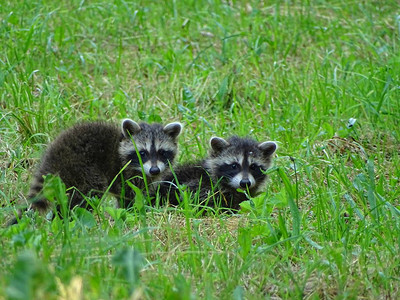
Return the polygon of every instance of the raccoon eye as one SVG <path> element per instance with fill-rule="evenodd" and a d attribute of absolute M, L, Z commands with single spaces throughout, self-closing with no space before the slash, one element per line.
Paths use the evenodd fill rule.
<path fill-rule="evenodd" d="M 142 156 L 145 156 L 146 155 L 146 151 L 145 150 L 141 150 L 140 152 L 139 150 L 139 154 Z"/>
<path fill-rule="evenodd" d="M 165 159 L 170 159 L 174 157 L 172 156 L 174 156 L 172 151 L 171 151 L 160 149 L 158 152 L 159 155 Z"/>
<path fill-rule="evenodd" d="M 231 168 L 233 169 L 237 169 L 238 168 L 238 164 L 237 163 L 233 163 L 232 165 L 231 163 Z"/>
<path fill-rule="evenodd" d="M 257 168 L 261 168 L 260 167 L 256 165 L 258 164 L 254 164 L 254 163 L 250 165 L 250 169 L 252 170 L 256 170 Z"/>

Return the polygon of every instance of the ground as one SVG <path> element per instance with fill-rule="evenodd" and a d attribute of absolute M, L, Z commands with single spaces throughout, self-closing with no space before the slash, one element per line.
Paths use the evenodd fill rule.
<path fill-rule="evenodd" d="M 400 240 L 400 130 L 400 19 L 397 1 L 122 1 L 15 1 L 5 0 L 0 6 L 0 222 L 0 299 L 265 299 L 396 299 L 400 297 Z M 131 211 L 115 208 L 114 198 L 92 199 L 97 205 L 93 211 L 73 210 L 70 217 L 48 221 L 42 216 L 25 216 L 18 225 L 6 228 L 5 224 L 18 208 L 25 205 L 29 182 L 47 144 L 64 129 L 78 122 L 101 119 L 117 123 L 126 116 L 138 121 L 166 123 L 179 120 L 185 127 L 179 139 L 179 163 L 203 157 L 209 149 L 208 141 L 213 136 L 248 135 L 260 141 L 274 140 L 279 144 L 274 166 L 268 173 L 269 179 L 260 196 L 242 204 L 241 212 L 233 216 L 216 211 L 200 215 L 189 206 L 195 198 L 189 195 L 182 207 L 137 207 Z M 65 191 L 56 180 L 52 190 L 62 201 Z"/>

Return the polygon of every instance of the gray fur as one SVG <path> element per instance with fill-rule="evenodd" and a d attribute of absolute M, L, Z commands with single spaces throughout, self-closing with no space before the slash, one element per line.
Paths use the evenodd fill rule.
<path fill-rule="evenodd" d="M 199 194 L 199 200 L 204 204 L 210 206 L 220 206 L 232 209 L 240 209 L 239 203 L 248 199 L 245 194 L 236 190 L 239 188 L 246 191 L 252 196 L 256 195 L 264 184 L 267 177 L 264 172 L 272 165 L 272 159 L 277 147 L 276 142 L 267 142 L 259 143 L 252 139 L 248 138 L 241 138 L 233 136 L 227 140 L 217 137 L 211 138 L 210 143 L 211 148 L 208 157 L 202 160 L 197 162 L 180 165 L 174 168 L 174 174 L 170 173 L 165 173 L 159 186 L 160 195 L 163 200 L 177 206 L 181 199 L 180 190 L 177 183 L 180 185 L 185 185 L 191 192 Z"/>
<path fill-rule="evenodd" d="M 50 174 L 58 175 L 68 188 L 73 187 L 79 191 L 69 193 L 70 207 L 78 206 L 88 207 L 82 195 L 100 196 L 105 192 L 115 178 L 117 178 L 110 188 L 110 192 L 118 196 L 124 191 L 124 196 L 122 200 L 122 206 L 129 207 L 134 197 L 133 191 L 125 184 L 125 180 L 129 180 L 136 186 L 142 189 L 145 187 L 142 170 L 137 153 L 141 153 L 147 149 L 155 150 L 159 152 L 148 153 L 142 157 L 142 164 L 155 165 L 150 173 L 145 170 L 145 174 L 148 183 L 158 179 L 173 161 L 177 153 L 177 138 L 183 126 L 178 123 L 172 123 L 165 126 L 158 124 L 137 123 L 129 119 L 123 119 L 120 129 L 116 125 L 104 122 L 95 122 L 79 124 L 61 133 L 48 147 L 44 154 L 31 186 L 28 196 L 32 201 L 32 209 L 41 211 L 47 210 L 50 204 L 41 194 L 43 183 L 43 175 Z M 158 153 L 164 149 L 169 151 L 168 159 Z M 117 176 L 125 165 L 126 167 L 121 174 Z M 157 173 L 153 172 L 158 168 Z"/>

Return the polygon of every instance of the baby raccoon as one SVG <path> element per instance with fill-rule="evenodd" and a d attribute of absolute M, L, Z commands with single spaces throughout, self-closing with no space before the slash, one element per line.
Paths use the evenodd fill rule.
<path fill-rule="evenodd" d="M 159 192 L 162 199 L 167 199 L 172 205 L 177 205 L 181 198 L 177 184 L 186 186 L 193 194 L 198 193 L 200 201 L 209 206 L 215 206 L 219 200 L 223 207 L 234 209 L 240 209 L 239 204 L 243 201 L 248 200 L 246 194 L 236 190 L 240 189 L 246 192 L 251 196 L 255 196 L 267 178 L 265 171 L 271 166 L 273 155 L 277 148 L 277 144 L 270 141 L 259 143 L 252 139 L 234 136 L 226 140 L 219 137 L 213 137 L 210 141 L 211 149 L 208 157 L 201 161 L 194 163 L 181 165 L 174 168 L 173 173 L 169 172 L 165 174 L 159 187 Z"/>
<path fill-rule="evenodd" d="M 69 204 L 71 208 L 75 206 L 87 207 L 83 195 L 96 195 L 101 196 L 111 184 L 115 180 L 110 188 L 110 192 L 118 196 L 122 196 L 122 206 L 129 207 L 134 197 L 134 192 L 129 188 L 124 186 L 125 180 L 129 180 L 140 189 L 145 187 L 143 176 L 146 176 L 148 184 L 157 179 L 173 162 L 177 152 L 177 138 L 182 129 L 182 125 L 176 122 L 165 125 L 155 124 L 137 123 L 129 119 L 124 119 L 120 127 L 104 122 L 95 122 L 79 124 L 61 133 L 48 147 L 42 159 L 27 197 L 32 201 L 33 210 L 45 211 L 49 206 L 50 202 L 41 195 L 44 180 L 43 175 L 50 174 L 58 175 L 68 188 L 74 187 L 75 189 L 69 191 Z"/>

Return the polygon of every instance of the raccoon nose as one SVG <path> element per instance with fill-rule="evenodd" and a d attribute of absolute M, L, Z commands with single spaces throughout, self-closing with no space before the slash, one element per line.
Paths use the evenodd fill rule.
<path fill-rule="evenodd" d="M 149 171 L 151 175 L 157 175 L 161 172 L 160 171 L 159 167 L 155 166 L 154 166 L 152 167 L 151 167 Z"/>
<path fill-rule="evenodd" d="M 240 186 L 243 188 L 250 187 L 251 185 L 251 181 L 248 179 L 242 179 L 240 182 Z"/>

